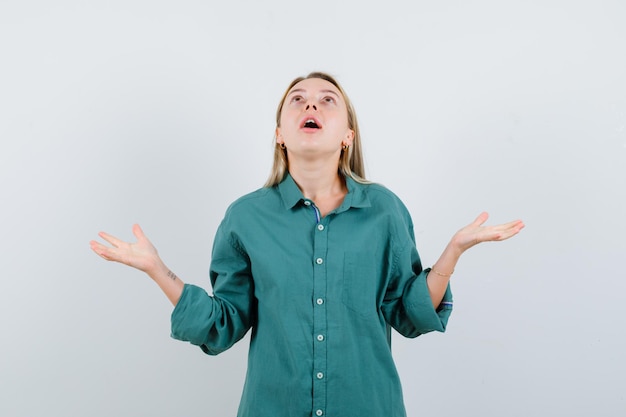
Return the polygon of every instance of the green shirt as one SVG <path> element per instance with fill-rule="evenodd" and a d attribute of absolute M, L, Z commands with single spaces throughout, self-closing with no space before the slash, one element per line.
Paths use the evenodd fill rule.
<path fill-rule="evenodd" d="M 453 304 L 449 287 L 439 308 L 433 308 L 426 284 L 428 269 L 423 271 L 415 245 L 412 221 L 407 210 L 398 197 L 381 185 L 358 183 L 347 177 L 348 192 L 341 206 L 322 218 L 312 201 L 305 198 L 291 177 L 287 176 L 278 186 L 260 189 L 239 199 L 229 207 L 215 237 L 210 272 L 213 297 L 197 286 L 186 285 L 172 315 L 172 337 L 199 345 L 206 354 L 215 355 L 229 348 L 252 328 L 247 376 L 238 413 L 238 417 L 396 417 L 405 416 L 400 382 L 391 354 L 391 326 L 406 337 L 414 337 L 434 330 L 444 331 Z"/>

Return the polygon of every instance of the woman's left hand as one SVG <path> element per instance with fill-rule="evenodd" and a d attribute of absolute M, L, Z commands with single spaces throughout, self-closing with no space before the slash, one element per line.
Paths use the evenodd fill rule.
<path fill-rule="evenodd" d="M 521 220 L 516 220 L 508 223 L 492 226 L 483 226 L 489 217 L 488 213 L 483 212 L 470 224 L 462 228 L 453 236 L 452 241 L 453 245 L 463 252 L 481 242 L 494 241 L 502 241 L 510 238 L 520 232 L 525 226 Z"/>

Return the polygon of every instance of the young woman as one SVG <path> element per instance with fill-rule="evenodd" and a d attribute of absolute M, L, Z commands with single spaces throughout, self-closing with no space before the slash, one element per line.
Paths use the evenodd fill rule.
<path fill-rule="evenodd" d="M 435 330 L 444 331 L 453 306 L 449 280 L 462 253 L 480 242 L 505 240 L 517 234 L 524 226 L 520 220 L 497 226 L 483 226 L 489 216 L 485 213 L 455 234 L 432 268 L 423 269 L 415 246 L 412 219 L 402 202 L 388 188 L 365 181 L 356 115 L 349 99 L 335 79 L 325 73 L 313 73 L 292 82 L 280 102 L 277 113 L 276 140 L 273 169 L 266 186 L 239 199 L 229 207 L 215 237 L 210 270 L 213 296 L 196 286 L 185 284 L 165 265 L 138 225 L 132 227 L 138 241 L 129 244 L 103 232 L 99 234 L 111 247 L 92 240 L 91 249 L 106 260 L 120 262 L 144 271 L 158 284 L 175 307 L 172 316 L 172 337 L 198 345 L 207 354 L 215 355 L 227 349 L 252 329 L 247 376 L 238 415 L 242 417 L 322 416 L 343 417 L 405 417 L 401 388 L 390 349 L 391 327 L 408 338 Z"/>

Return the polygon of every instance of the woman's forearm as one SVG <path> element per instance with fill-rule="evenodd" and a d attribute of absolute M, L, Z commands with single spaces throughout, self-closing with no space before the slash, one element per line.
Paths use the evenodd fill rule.
<path fill-rule="evenodd" d="M 431 299 L 434 307 L 437 308 L 441 302 L 445 293 L 451 276 L 462 253 L 462 251 L 451 241 L 447 246 L 437 261 L 432 267 L 431 270 L 427 276 L 427 284 Z"/>
<path fill-rule="evenodd" d="M 156 265 L 146 272 L 155 282 L 174 306 L 178 303 L 183 290 L 184 282 L 175 274 L 159 259 L 158 263 Z"/>

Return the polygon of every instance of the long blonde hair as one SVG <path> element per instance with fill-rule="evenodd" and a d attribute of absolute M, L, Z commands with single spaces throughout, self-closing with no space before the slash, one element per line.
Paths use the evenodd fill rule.
<path fill-rule="evenodd" d="M 340 85 L 331 75 L 321 72 L 313 72 L 304 77 L 299 77 L 293 80 L 288 87 L 283 95 L 276 112 L 276 126 L 280 128 L 280 119 L 284 102 L 290 90 L 298 83 L 306 79 L 317 78 L 327 81 L 334 85 L 340 92 L 346 104 L 349 128 L 354 132 L 354 138 L 351 146 L 341 152 L 339 163 L 339 173 L 344 177 L 351 177 L 356 181 L 362 183 L 368 182 L 365 178 L 365 171 L 361 147 L 361 142 L 359 129 L 355 111 L 347 95 Z M 288 159 L 286 149 L 281 148 L 274 138 L 274 151 L 273 166 L 265 187 L 271 187 L 280 183 L 284 178 L 288 171 Z"/>

